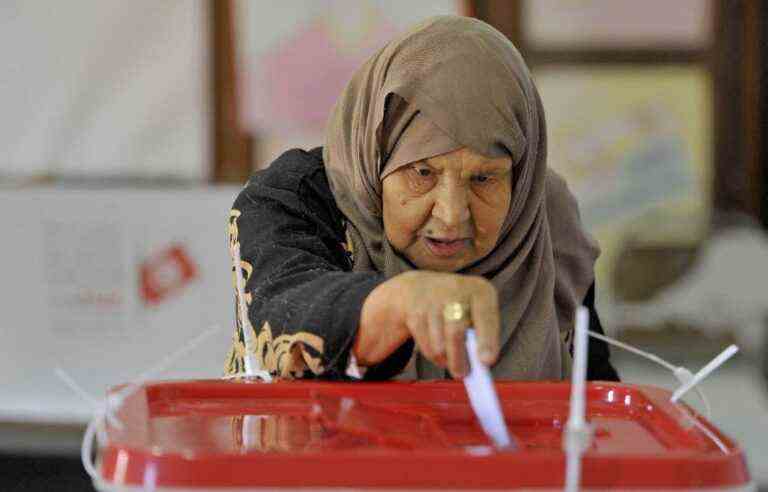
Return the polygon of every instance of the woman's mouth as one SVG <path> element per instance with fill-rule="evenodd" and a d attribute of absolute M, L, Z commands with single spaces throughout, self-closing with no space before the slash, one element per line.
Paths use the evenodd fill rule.
<path fill-rule="evenodd" d="M 429 249 L 435 256 L 442 257 L 449 257 L 455 255 L 467 246 L 468 240 L 466 239 L 460 239 L 450 240 L 426 237 L 425 241 Z"/>

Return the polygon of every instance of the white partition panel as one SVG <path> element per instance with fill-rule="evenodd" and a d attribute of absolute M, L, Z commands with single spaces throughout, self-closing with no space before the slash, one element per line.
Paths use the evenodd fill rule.
<path fill-rule="evenodd" d="M 165 377 L 217 377 L 222 374 L 224 360 L 231 338 L 234 310 L 226 232 L 228 212 L 239 188 L 226 187 L 190 190 L 97 190 L 42 188 L 20 191 L 0 191 L 0 222 L 3 226 L 0 264 L 0 421 L 77 423 L 87 421 L 91 409 L 53 374 L 56 367 L 62 367 L 90 393 L 102 396 L 107 386 L 130 380 L 203 331 L 218 323 L 222 330 L 160 376 Z"/>

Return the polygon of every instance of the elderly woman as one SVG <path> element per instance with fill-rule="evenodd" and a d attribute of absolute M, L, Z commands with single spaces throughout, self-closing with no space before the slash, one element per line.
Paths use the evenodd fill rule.
<path fill-rule="evenodd" d="M 229 222 L 230 248 L 241 252 L 248 320 L 239 319 L 225 371 L 231 375 L 244 371 L 244 330 L 251 332 L 256 360 L 268 371 L 282 377 L 433 379 L 466 375 L 465 330 L 476 329 L 481 359 L 497 378 L 558 380 L 568 376 L 575 307 L 584 303 L 590 308 L 593 328 L 600 328 L 594 308 L 594 264 L 599 250 L 580 222 L 577 205 L 563 180 L 546 166 L 546 138 L 543 108 L 526 65 L 511 42 L 487 24 L 465 17 L 438 17 L 423 22 L 384 47 L 361 67 L 341 94 L 327 125 L 326 147 L 309 151 L 291 150 L 251 178 L 235 202 Z M 589 378 L 618 379 L 608 360 L 607 346 L 592 343 Z"/>

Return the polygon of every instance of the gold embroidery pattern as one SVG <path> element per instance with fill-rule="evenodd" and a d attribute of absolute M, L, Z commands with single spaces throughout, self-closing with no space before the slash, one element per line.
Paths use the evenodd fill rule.
<path fill-rule="evenodd" d="M 345 230 L 345 237 L 346 241 L 342 245 L 342 246 L 348 254 L 350 260 L 354 265 L 354 253 L 355 255 L 354 247 L 354 243 L 351 235 L 349 231 L 349 226 L 347 226 Z"/>
<path fill-rule="evenodd" d="M 304 376 L 307 370 L 315 374 L 321 374 L 324 370 L 321 357 L 324 351 L 324 340 L 318 336 L 307 332 L 299 332 L 292 334 L 284 334 L 274 338 L 271 326 L 267 320 L 261 327 L 258 336 L 254 337 L 256 341 L 256 357 L 262 368 L 279 377 L 286 378 L 299 378 Z"/>
<path fill-rule="evenodd" d="M 225 369 L 225 374 L 230 375 L 244 372 L 245 368 L 244 362 L 245 346 L 243 332 L 243 320 L 241 320 L 239 309 L 237 307 L 239 300 L 236 285 L 236 272 L 233 266 L 231 269 L 232 283 L 235 293 L 235 317 L 236 323 L 232 346 L 226 358 Z M 230 258 L 234 259 L 235 248 L 239 247 L 239 232 L 237 220 L 241 215 L 240 210 L 231 209 L 227 225 L 227 230 Z M 251 265 L 241 259 L 240 266 L 243 271 L 243 278 L 246 285 L 252 273 L 253 269 Z M 252 303 L 252 296 L 246 291 L 244 298 L 247 307 Z"/>
<path fill-rule="evenodd" d="M 254 354 L 262 369 L 269 371 L 272 375 L 290 379 L 303 377 L 308 370 L 315 374 L 321 374 L 324 370 L 322 363 L 322 355 L 324 351 L 324 340 L 316 335 L 303 331 L 292 334 L 284 334 L 274 337 L 270 323 L 265 321 L 257 334 L 249 322 L 243 322 L 238 309 L 236 309 L 236 327 L 231 348 L 227 356 L 225 366 L 225 375 L 231 375 L 245 372 L 244 360 L 246 353 L 244 329 L 251 330 L 251 339 L 255 341 Z M 231 209 L 228 223 L 228 233 L 230 253 L 233 259 L 235 249 L 240 246 L 237 219 L 242 215 L 239 210 Z M 241 259 L 240 267 L 243 271 L 243 278 L 246 286 L 253 272 L 253 268 L 251 264 Z M 244 299 L 247 307 L 252 304 L 252 294 L 245 290 Z M 236 272 L 232 267 L 232 278 L 237 303 Z"/>

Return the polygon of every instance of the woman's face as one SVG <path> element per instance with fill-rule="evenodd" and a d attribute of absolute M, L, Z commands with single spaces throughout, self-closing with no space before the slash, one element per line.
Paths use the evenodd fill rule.
<path fill-rule="evenodd" d="M 512 162 L 510 157 L 488 158 L 476 153 L 465 147 L 445 154 L 407 165 L 388 175 L 383 181 L 383 217 L 385 234 L 392 246 L 420 269 L 450 272 L 457 271 L 484 257 L 492 251 L 496 245 L 511 202 L 512 176 Z"/>

